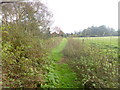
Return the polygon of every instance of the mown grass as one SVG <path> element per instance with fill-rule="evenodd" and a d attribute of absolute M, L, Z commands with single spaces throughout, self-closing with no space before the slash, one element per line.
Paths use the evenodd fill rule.
<path fill-rule="evenodd" d="M 64 48 L 67 42 L 67 41 L 64 37 L 63 39 L 59 45 L 57 47 L 53 49 L 50 56 L 52 59 L 53 60 L 57 61 L 61 59 L 63 55 L 61 52 Z"/>
<path fill-rule="evenodd" d="M 93 44 L 91 43 L 98 44 L 99 44 L 99 47 L 104 46 L 106 46 L 108 49 L 108 46 L 112 47 L 110 46 L 117 47 L 118 47 L 118 36 L 111 36 L 109 37 L 87 37 L 75 38 L 76 39 L 82 39 L 83 40 L 84 39 L 85 40 L 87 44 Z"/>
<path fill-rule="evenodd" d="M 77 73 L 72 72 L 68 65 L 63 63 L 59 64 L 61 63 L 57 63 L 62 59 L 63 55 L 62 53 L 61 53 L 65 46 L 67 42 L 66 38 L 65 40 L 64 38 L 61 43 L 57 47 L 53 49 L 51 53 L 48 57 L 50 61 L 48 62 L 50 62 L 49 65 L 45 66 L 46 71 L 47 69 L 47 74 L 45 75 L 46 81 L 44 85 L 41 86 L 44 88 L 69 88 L 78 87 L 78 83 L 77 85 L 75 80 L 77 79 L 76 74 Z"/>
<path fill-rule="evenodd" d="M 118 60 L 117 56 L 113 56 L 118 54 L 116 52 L 111 54 L 110 53 L 111 48 L 108 47 L 104 53 L 104 51 L 105 49 L 99 47 L 94 44 L 92 46 L 89 38 L 85 39 L 85 37 L 83 42 L 83 37 L 81 41 L 81 39 L 68 39 L 68 42 L 64 50 L 63 51 L 64 56 L 67 58 L 66 61 L 69 65 L 73 71 L 77 73 L 78 79 L 82 82 L 83 86 L 88 87 L 93 87 L 93 86 L 97 88 L 113 88 L 118 87 Z M 94 43 L 98 44 L 95 42 L 100 40 L 95 39 Z M 94 41 L 92 40 L 91 40 L 92 42 Z M 103 40 L 102 40 L 100 41 L 105 41 Z M 101 39 L 103 39 L 102 37 Z M 115 50 L 117 50 L 116 48 Z"/>

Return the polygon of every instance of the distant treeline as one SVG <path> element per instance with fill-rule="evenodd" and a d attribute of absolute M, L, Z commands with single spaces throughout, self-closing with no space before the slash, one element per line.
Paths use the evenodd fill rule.
<path fill-rule="evenodd" d="M 98 27 L 97 26 L 93 26 L 89 27 L 88 28 L 83 30 L 84 31 L 75 31 L 75 32 L 70 34 L 68 33 L 67 32 L 66 36 L 70 36 L 81 37 L 96 37 L 109 36 L 118 36 L 118 31 L 115 31 L 115 29 L 108 27 L 104 26 L 106 25 L 102 25 Z"/>

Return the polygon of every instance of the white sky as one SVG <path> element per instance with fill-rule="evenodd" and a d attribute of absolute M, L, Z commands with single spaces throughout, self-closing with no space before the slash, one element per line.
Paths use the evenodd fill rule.
<path fill-rule="evenodd" d="M 50 11 L 52 11 L 54 17 L 53 18 L 54 22 L 53 27 L 56 26 L 60 27 L 65 33 L 70 33 L 76 31 L 82 30 L 89 27 L 93 26 L 97 26 L 104 25 L 114 28 L 116 31 L 118 28 L 118 1 L 120 1 L 120 0 L 39 0 L 46 4 Z M 33 0 L 35 1 L 37 1 L 37 0 Z"/>
<path fill-rule="evenodd" d="M 80 30 L 82 30 L 93 25 L 96 26 L 105 25 L 113 28 L 116 29 L 118 28 L 118 1 L 120 0 L 45 0 L 48 7 L 52 12 L 54 16 L 53 21 L 54 19 L 54 23 L 53 26 L 59 26 L 65 33 L 70 32 L 68 33 Z"/>

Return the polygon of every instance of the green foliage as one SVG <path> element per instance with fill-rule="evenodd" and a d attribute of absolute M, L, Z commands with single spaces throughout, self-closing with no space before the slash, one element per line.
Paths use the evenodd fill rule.
<path fill-rule="evenodd" d="M 106 25 L 102 25 L 98 27 L 93 26 L 86 28 L 88 29 L 84 29 L 84 30 L 79 32 L 75 32 L 75 35 L 73 36 L 79 36 L 84 37 L 88 36 L 86 37 L 97 37 L 110 36 L 118 36 L 118 31 L 116 31 L 112 28 L 104 26 Z"/>
<path fill-rule="evenodd" d="M 65 40 L 64 38 L 61 43 L 55 48 L 53 49 L 51 53 L 48 57 L 48 60 L 50 60 L 48 65 L 44 66 L 44 67 L 46 70 L 47 74 L 45 76 L 45 80 L 46 78 L 45 84 L 42 85 L 43 88 L 76 88 L 81 87 L 80 84 L 80 82 L 78 81 L 74 81 L 78 78 L 76 78 L 76 73 L 72 72 L 67 64 L 61 63 L 59 63 L 62 58 L 62 56 L 63 56 L 61 52 L 64 48 L 67 42 L 66 38 Z"/>
<path fill-rule="evenodd" d="M 33 42 L 31 42 L 31 45 L 26 46 L 23 42 L 22 45 L 19 45 L 15 46 L 13 42 L 9 41 L 10 42 L 1 43 L 3 44 L 2 47 L 3 48 L 2 50 L 2 54 L 3 74 L 4 72 L 3 79 L 3 86 L 5 87 L 7 86 L 12 88 L 12 87 L 16 88 L 21 87 L 37 87 L 35 86 L 39 83 L 43 83 L 43 78 L 42 74 L 43 70 L 42 66 L 44 63 L 43 58 L 46 54 L 45 55 L 45 50 L 44 50 L 39 47 L 41 47 L 40 45 L 38 46 L 33 45 L 37 43 Z"/>
<path fill-rule="evenodd" d="M 92 42 L 90 43 L 85 40 L 81 40 L 69 39 L 63 39 L 59 37 L 51 38 L 50 37 L 50 31 L 49 31 L 51 23 L 51 19 L 52 15 L 48 10 L 46 6 L 40 2 L 33 2 L 35 3 L 27 2 L 20 2 L 16 3 L 6 4 L 2 5 L 2 11 L 3 23 L 2 21 L 3 26 L 1 27 L 2 31 L 2 67 L 3 65 L 2 71 L 3 75 L 2 80 L 3 88 L 34 88 L 38 87 L 49 88 L 81 88 L 86 82 L 90 81 L 94 81 L 97 88 L 98 87 L 104 86 L 112 88 L 113 87 L 117 87 L 117 78 L 118 74 L 117 71 L 118 69 L 116 50 L 119 47 L 112 44 L 109 45 L 105 43 L 103 47 L 101 46 L 104 44 Z M 66 56 L 66 63 L 61 63 L 63 62 L 59 60 L 61 60 L 63 56 Z M 104 28 L 103 26 L 99 28 L 103 30 L 107 28 Z M 92 30 L 95 31 L 95 27 L 92 27 Z M 87 32 L 87 35 L 90 35 L 90 32 Z M 101 35 L 105 34 L 103 32 L 99 34 Z M 86 35 L 86 31 L 90 31 L 86 29 L 85 33 Z M 63 34 L 61 31 L 61 35 L 63 36 Z M 108 48 L 109 46 L 110 50 L 106 48 Z M 69 68 L 71 66 L 72 70 Z M 73 33 L 71 33 L 72 37 Z M 110 53 L 107 51 L 111 51 Z"/>
<path fill-rule="evenodd" d="M 50 38 L 45 40 L 45 44 L 46 42 L 45 47 L 51 50 L 60 44 L 60 43 L 62 39 L 61 37 L 53 37 L 55 38 Z"/>
<path fill-rule="evenodd" d="M 83 84 L 84 85 L 89 82 L 94 82 L 95 86 L 93 87 L 100 88 L 113 88 L 118 87 L 118 71 L 117 73 L 118 67 L 118 61 L 117 63 L 118 58 L 115 56 L 114 55 L 118 53 L 113 52 L 115 53 L 110 54 L 111 52 L 111 48 L 107 47 L 106 49 L 101 48 L 98 46 L 91 44 L 93 45 L 88 45 L 89 40 L 84 39 L 84 43 L 83 40 L 73 39 L 68 39 L 68 43 L 65 48 L 63 52 L 63 53 L 66 57 L 67 58 L 66 63 L 68 63 L 71 68 L 77 73 L 78 77 Z"/>
<path fill-rule="evenodd" d="M 26 3 L 19 2 L 17 3 L 6 4 L 2 5 L 3 22 L 3 26 L 1 27 L 2 31 L 2 56 L 3 76 L 3 87 L 6 88 L 6 87 L 13 88 L 17 88 L 21 87 L 28 88 L 34 88 L 38 86 L 40 84 L 44 83 L 44 79 L 43 77 L 45 72 L 43 66 L 46 65 L 46 58 L 45 58 L 49 52 L 48 53 L 47 47 L 45 47 L 46 41 L 44 37 L 42 37 L 46 35 L 42 33 L 45 31 L 47 32 L 50 24 L 50 18 L 51 16 L 45 5 L 40 2 L 34 3 Z M 40 18 L 36 16 L 38 15 L 43 16 Z M 40 26 L 42 27 L 41 31 L 39 27 Z M 39 12 L 40 9 L 42 12 L 43 13 Z M 9 20 L 6 18 L 10 18 Z M 49 19 L 47 18 L 48 16 L 49 18 Z M 36 9 L 37 7 L 37 11 Z"/>

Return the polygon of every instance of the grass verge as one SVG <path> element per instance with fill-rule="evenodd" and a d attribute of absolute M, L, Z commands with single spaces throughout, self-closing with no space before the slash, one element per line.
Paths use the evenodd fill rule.
<path fill-rule="evenodd" d="M 48 62 L 50 62 L 49 65 L 45 66 L 45 68 L 47 72 L 47 74 L 45 76 L 46 81 L 44 85 L 42 85 L 42 88 L 71 88 L 78 87 L 79 84 L 77 85 L 75 80 L 77 79 L 76 76 L 77 75 L 73 72 L 71 70 L 67 64 L 61 63 L 61 64 L 57 62 L 60 61 L 62 59 L 63 55 L 62 53 L 61 53 L 65 46 L 67 42 L 67 39 L 64 38 L 58 46 L 52 50 L 52 51 L 48 58 L 49 58 L 50 61 Z"/>

